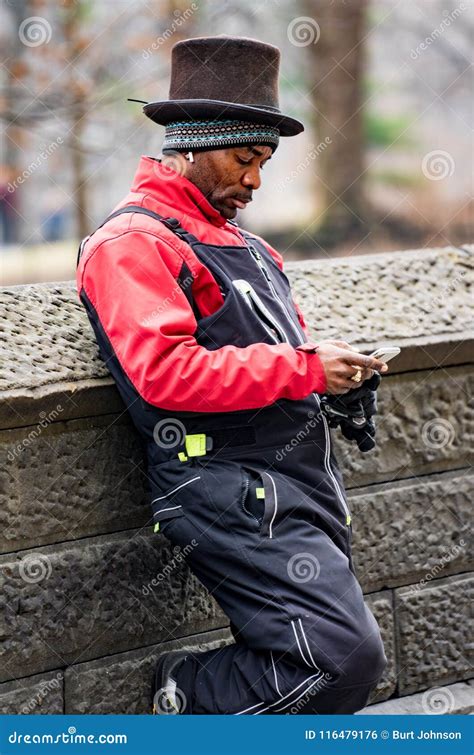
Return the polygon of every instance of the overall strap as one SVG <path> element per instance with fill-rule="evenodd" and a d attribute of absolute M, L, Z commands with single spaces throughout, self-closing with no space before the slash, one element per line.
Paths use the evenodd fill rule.
<path fill-rule="evenodd" d="M 138 205 L 127 205 L 110 214 L 95 230 L 81 241 L 77 256 L 76 269 L 79 263 L 85 244 L 95 232 L 107 223 L 111 219 L 122 214 L 129 213 L 135 213 L 144 214 L 154 218 L 162 223 L 177 236 L 188 244 L 199 243 L 198 239 L 181 226 L 178 219 L 171 217 L 164 217 L 148 209 Z M 186 275 L 183 279 L 177 280 L 192 307 L 196 318 L 200 317 L 199 311 L 192 295 L 191 287 L 193 280 L 192 276 Z"/>

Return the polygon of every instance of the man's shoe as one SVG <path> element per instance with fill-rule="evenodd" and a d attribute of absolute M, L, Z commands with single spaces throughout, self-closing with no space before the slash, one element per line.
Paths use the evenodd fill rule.
<path fill-rule="evenodd" d="M 160 655 L 156 663 L 154 675 L 152 692 L 153 696 L 153 705 L 152 714 L 175 715 L 182 713 L 186 705 L 186 700 L 182 691 L 177 688 L 176 684 L 176 680 L 173 676 L 173 672 L 181 662 L 185 659 L 192 649 L 196 650 L 198 648 L 185 647 L 172 651 L 165 652 Z"/>
<path fill-rule="evenodd" d="M 152 714 L 169 714 L 174 715 L 183 713 L 187 705 L 187 701 L 183 691 L 178 688 L 175 677 L 179 665 L 188 655 L 197 654 L 210 650 L 221 648 L 234 643 L 234 637 L 227 637 L 205 642 L 201 641 L 194 644 L 184 645 L 172 651 L 165 651 L 158 657 L 155 667 L 152 689 L 153 701 Z"/>

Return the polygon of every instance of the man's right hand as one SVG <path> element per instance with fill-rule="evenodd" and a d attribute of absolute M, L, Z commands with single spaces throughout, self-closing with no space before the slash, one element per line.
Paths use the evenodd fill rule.
<path fill-rule="evenodd" d="M 344 341 L 326 340 L 317 343 L 317 353 L 323 365 L 327 382 L 326 393 L 335 395 L 347 393 L 351 390 L 360 387 L 362 382 L 372 376 L 374 371 L 385 373 L 389 367 L 382 361 L 360 353 Z M 357 382 L 350 379 L 356 372 L 356 367 L 361 368 L 361 380 Z"/>

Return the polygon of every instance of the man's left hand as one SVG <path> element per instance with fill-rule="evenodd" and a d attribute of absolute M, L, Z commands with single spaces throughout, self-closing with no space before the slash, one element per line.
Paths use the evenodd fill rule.
<path fill-rule="evenodd" d="M 381 381 L 381 377 L 378 372 L 373 372 L 372 376 L 367 379 L 359 386 L 342 395 L 323 395 L 321 405 L 326 414 L 330 428 L 340 426 L 342 434 L 349 440 L 355 440 L 362 453 L 371 450 L 375 445 L 375 424 L 372 418 L 377 412 L 377 402 L 376 391 Z"/>

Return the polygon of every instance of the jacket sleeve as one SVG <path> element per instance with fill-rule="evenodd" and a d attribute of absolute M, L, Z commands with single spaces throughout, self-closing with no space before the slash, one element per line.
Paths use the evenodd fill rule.
<path fill-rule="evenodd" d="M 326 377 L 319 356 L 313 351 L 296 350 L 289 344 L 253 344 L 243 349 L 229 344 L 213 351 L 200 346 L 193 336 L 197 324 L 192 308 L 177 281 L 183 260 L 163 239 L 146 232 L 129 230 L 119 237 L 105 240 L 87 258 L 77 281 L 79 294 L 83 289 L 94 307 L 101 325 L 122 368 L 141 397 L 151 404 L 169 411 L 221 412 L 259 408 L 270 404 L 281 398 L 301 399 L 313 392 L 324 393 L 326 386 Z"/>

